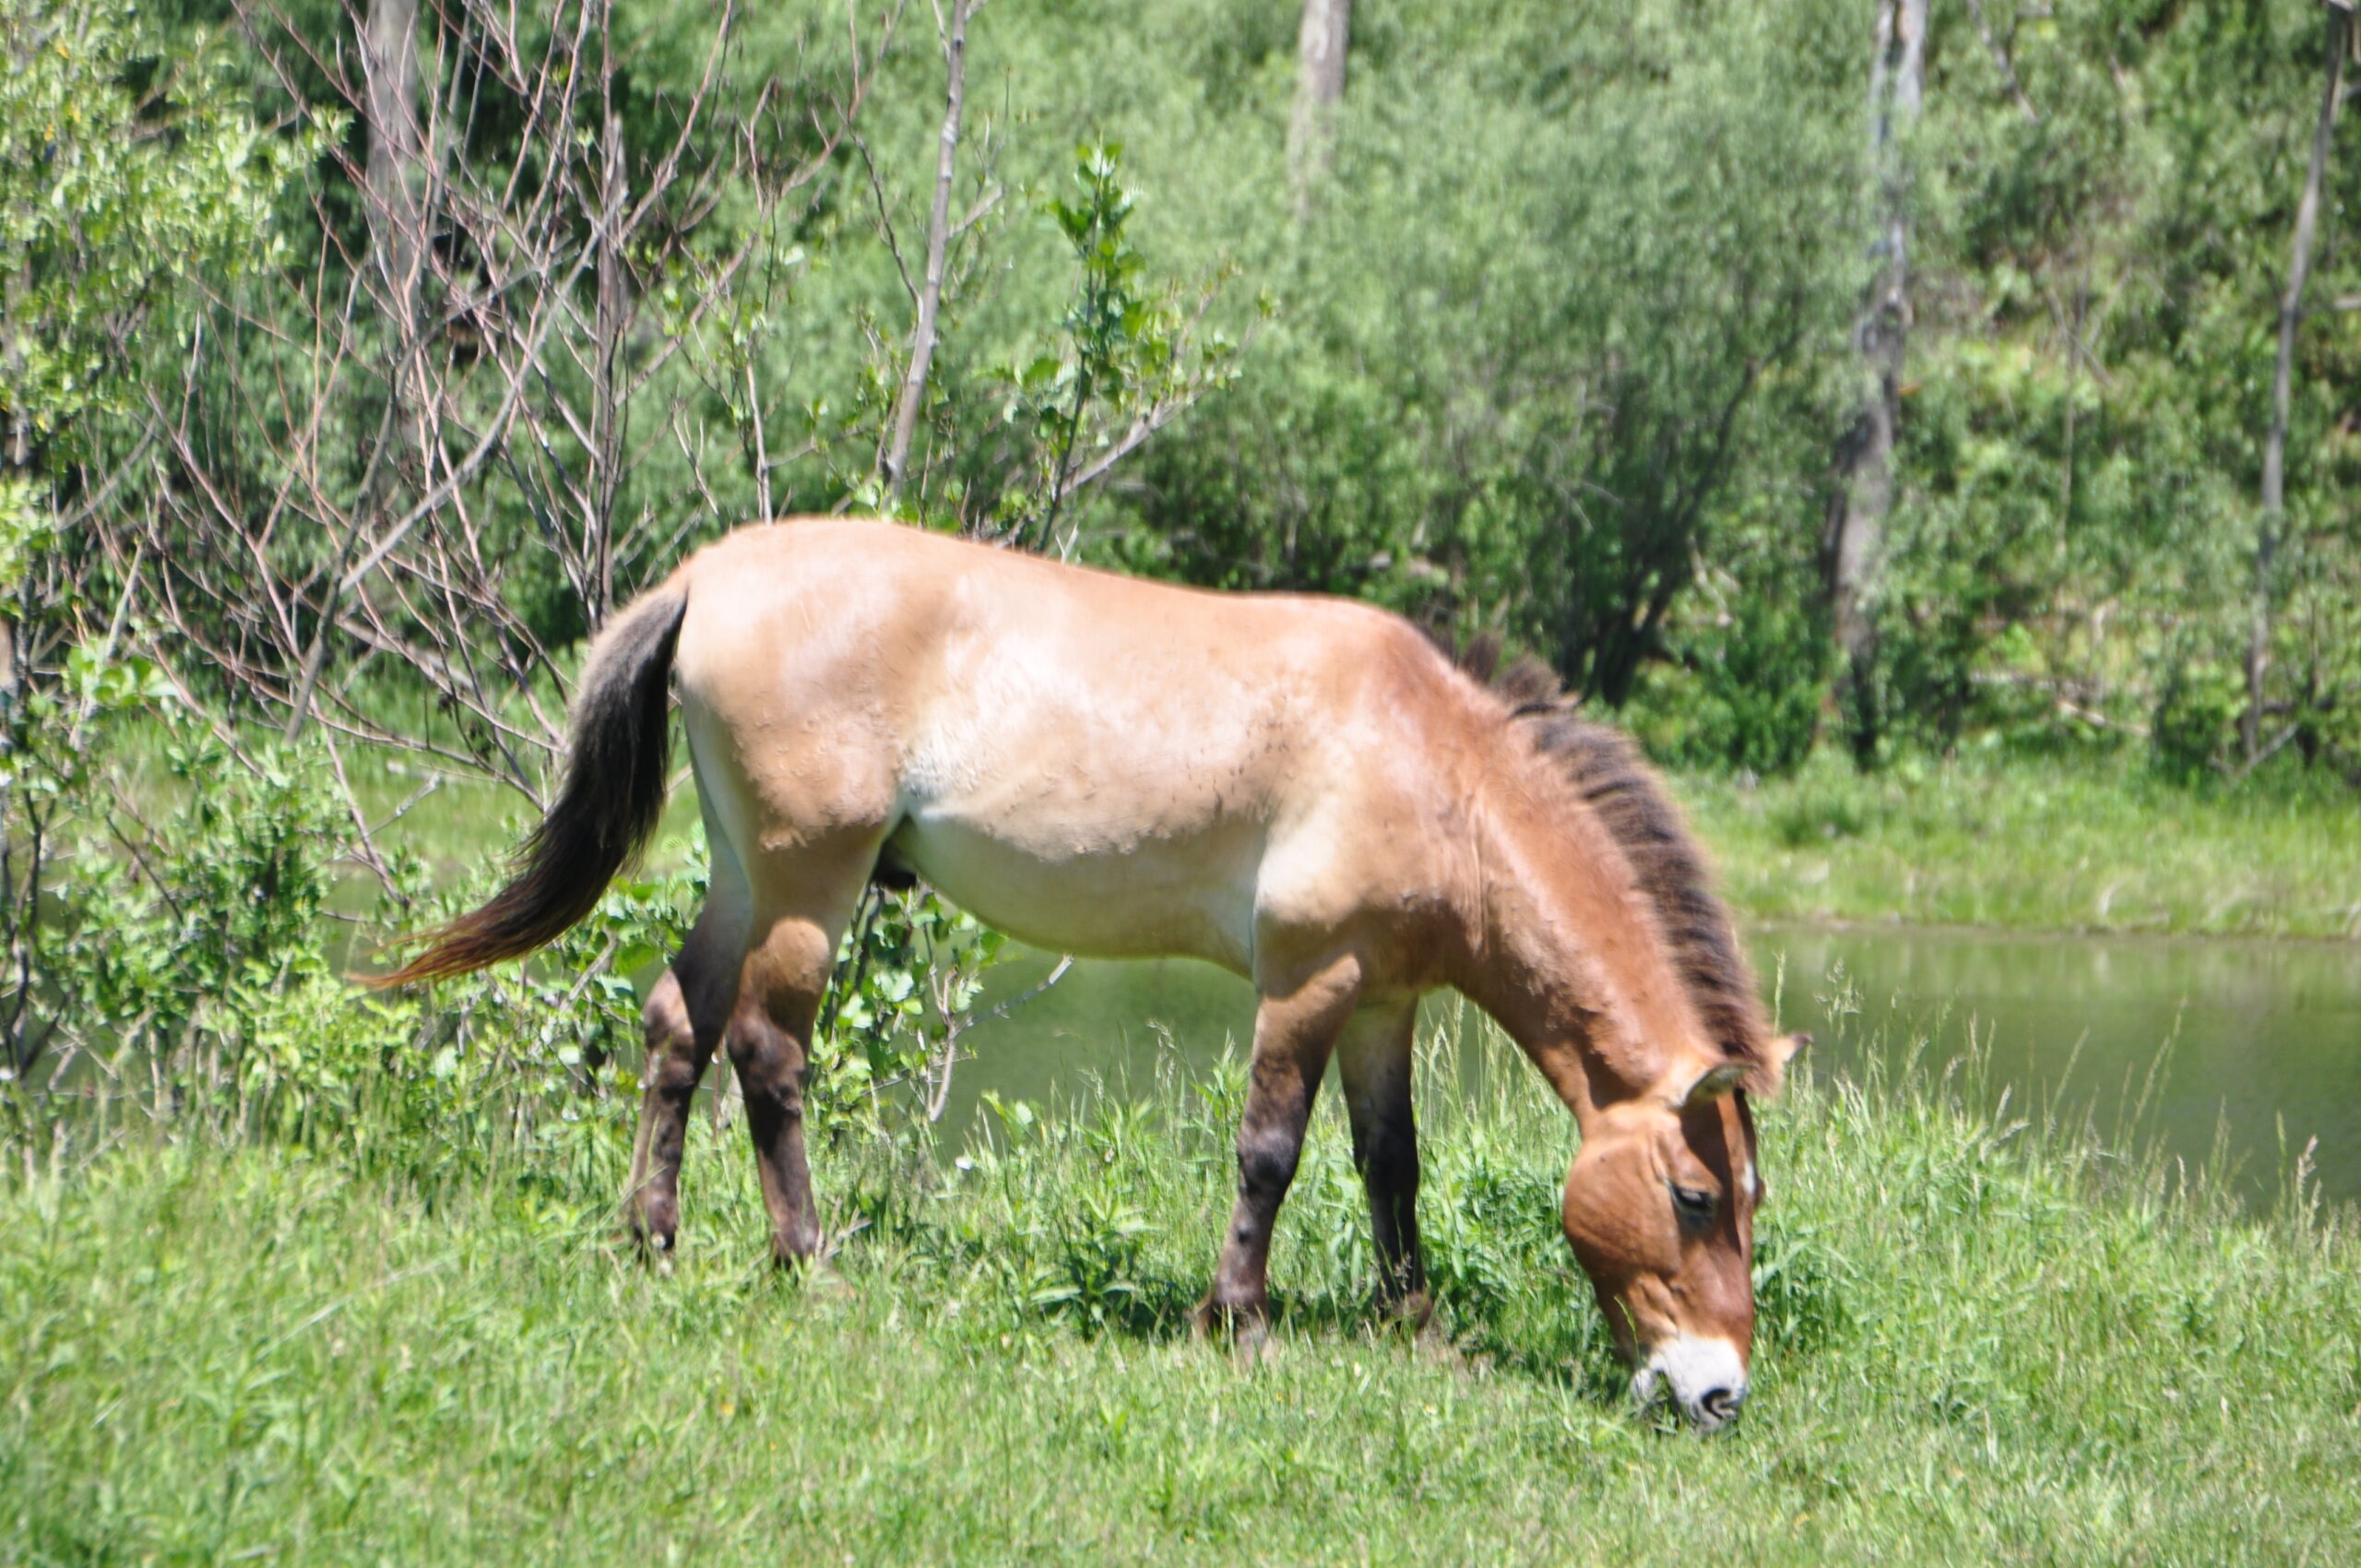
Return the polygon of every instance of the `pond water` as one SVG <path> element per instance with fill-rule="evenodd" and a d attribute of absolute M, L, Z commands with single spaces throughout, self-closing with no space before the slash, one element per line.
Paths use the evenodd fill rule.
<path fill-rule="evenodd" d="M 2201 1166 L 2224 1137 L 2243 1194 L 2264 1199 L 2283 1183 L 2282 1126 L 2289 1158 L 2315 1136 L 2321 1189 L 2333 1201 L 2361 1200 L 2361 944 L 1946 932 L 1902 928 L 1767 928 L 1750 932 L 1748 944 L 1768 992 L 1784 969 L 1783 1023 L 1812 1033 L 1815 1071 L 1857 1076 L 1871 1051 L 1895 1060 L 1915 1050 L 1936 1069 L 1967 1052 L 1971 1035 L 1987 1057 L 1990 1095 L 2010 1094 L 2012 1112 L 2077 1121 L 2087 1113 L 2113 1142 L 2161 1142 L 2165 1152 Z M 1195 961 L 1078 962 L 1055 988 L 970 1033 L 948 1115 L 955 1138 L 984 1090 L 1039 1101 L 1083 1086 L 1088 1074 L 1145 1089 L 1166 1060 L 1194 1068 L 1250 1039 L 1254 997 L 1247 983 Z M 1018 995 L 1050 971 L 1050 957 L 1022 952 L 993 973 L 987 1002 Z"/>

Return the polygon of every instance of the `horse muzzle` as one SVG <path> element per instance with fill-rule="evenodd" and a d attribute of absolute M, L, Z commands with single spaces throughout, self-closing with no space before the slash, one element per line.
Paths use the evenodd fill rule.
<path fill-rule="evenodd" d="M 1652 1348 L 1631 1382 L 1635 1401 L 1645 1407 L 1662 1389 L 1683 1416 L 1702 1432 L 1713 1432 L 1735 1420 L 1749 1390 L 1745 1364 L 1735 1346 L 1726 1339 L 1682 1336 Z"/>

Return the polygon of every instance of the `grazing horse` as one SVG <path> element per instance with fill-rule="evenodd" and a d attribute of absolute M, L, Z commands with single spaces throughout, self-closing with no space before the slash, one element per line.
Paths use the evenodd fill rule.
<path fill-rule="evenodd" d="M 1752 1332 L 1751 1222 L 1762 1192 L 1746 1094 L 1773 1092 L 1794 1041 L 1770 1033 L 1727 918 L 1674 810 L 1622 738 L 1578 719 L 1544 670 L 1525 664 L 1488 687 L 1395 615 L 1319 597 L 1219 594 L 1134 580 L 874 521 L 805 520 L 745 529 L 697 553 L 602 630 L 581 674 L 565 778 L 504 891 L 441 931 L 386 985 L 466 972 L 534 951 L 584 916 L 659 820 L 668 766 L 668 677 L 675 675 L 713 869 L 707 902 L 650 1004 L 644 1104 L 628 1202 L 635 1233 L 659 1254 L 674 1245 L 684 1128 L 693 1092 L 718 1045 L 737 1067 L 777 1258 L 809 1259 L 823 1244 L 805 1157 L 803 1097 L 812 1030 L 840 938 L 869 881 L 920 875 L 982 921 L 1044 949 L 1110 956 L 1193 955 L 1248 977 L 1259 992 L 1232 1215 L 1201 1320 L 1257 1336 L 1264 1330 L 1268 1248 L 1327 1061 L 1335 1056 L 1373 1227 L 1382 1307 L 1423 1315 L 1411 1077 L 1418 999 L 1446 985 L 1468 996 L 1513 1038 L 1580 1123 L 1561 1221 L 1644 1398 L 1661 1384 L 1697 1425 L 1719 1427 L 1744 1399 Z"/>

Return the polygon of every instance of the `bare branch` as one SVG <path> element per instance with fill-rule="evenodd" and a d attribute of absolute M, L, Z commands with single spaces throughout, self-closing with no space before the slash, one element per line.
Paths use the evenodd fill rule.
<path fill-rule="evenodd" d="M 953 0 L 942 38 L 947 71 L 944 113 L 938 137 L 938 162 L 929 232 L 924 284 L 918 300 L 908 362 L 896 410 L 891 441 L 881 469 L 888 496 L 897 493 L 903 482 L 935 345 L 946 250 L 951 238 L 950 205 L 964 106 L 968 0 Z"/>
<path fill-rule="evenodd" d="M 2038 124 L 2041 116 L 2020 82 L 2009 47 L 1994 34 L 1988 24 L 1982 0 L 1967 0 L 1967 4 L 1979 34 L 2001 77 L 2004 86 L 2027 124 Z"/>

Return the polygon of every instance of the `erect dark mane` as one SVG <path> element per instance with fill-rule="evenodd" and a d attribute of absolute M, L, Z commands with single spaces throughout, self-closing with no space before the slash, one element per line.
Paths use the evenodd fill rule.
<path fill-rule="evenodd" d="M 1622 732 L 1585 720 L 1552 670 L 1527 655 L 1501 669 L 1499 643 L 1485 636 L 1456 655 L 1458 664 L 1504 703 L 1509 723 L 1524 728 L 1538 752 L 1557 764 L 1578 795 L 1596 814 L 1626 855 L 1710 1038 L 1732 1058 L 1754 1063 L 1749 1087 L 1764 1094 L 1775 1089 L 1781 1063 L 1772 1052 L 1751 972 L 1702 852 L 1655 773 Z"/>

